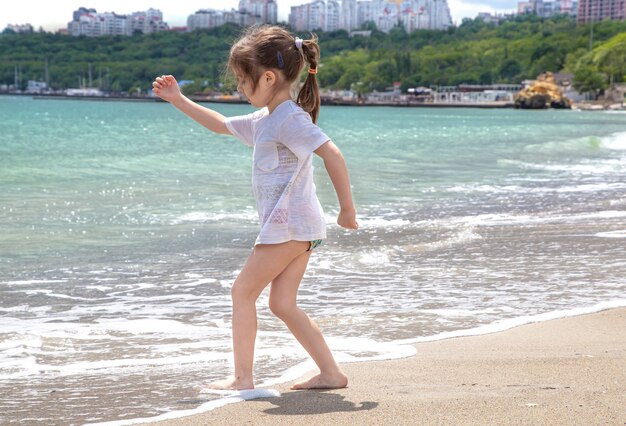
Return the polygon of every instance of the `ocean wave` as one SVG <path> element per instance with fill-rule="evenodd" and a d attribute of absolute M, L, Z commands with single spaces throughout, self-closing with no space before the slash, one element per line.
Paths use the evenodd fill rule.
<path fill-rule="evenodd" d="M 439 240 L 416 244 L 402 247 L 409 252 L 426 252 L 438 250 L 464 244 L 474 240 L 481 239 L 481 235 L 475 232 L 473 226 L 469 226 L 455 232 L 450 236 Z"/>
<path fill-rule="evenodd" d="M 601 146 L 608 149 L 621 151 L 626 150 L 626 132 L 620 132 L 601 138 L 600 143 Z"/>
<path fill-rule="evenodd" d="M 626 150 L 626 132 L 617 132 L 609 135 L 600 137 L 594 136 L 590 136 L 558 141 L 551 141 L 535 144 L 529 144 L 524 147 L 525 151 L 535 153 L 552 153 L 577 152 L 585 150 L 596 150 L 600 149 L 617 150 Z"/>
<path fill-rule="evenodd" d="M 597 137 L 587 137 L 577 138 L 559 141 L 549 141 L 541 143 L 525 145 L 524 150 L 527 152 L 548 154 L 552 153 L 577 152 L 587 150 L 598 150 L 601 146 L 601 139 Z"/>
<path fill-rule="evenodd" d="M 405 219 L 399 218 L 395 218 L 391 219 L 383 217 L 377 216 L 373 216 L 369 217 L 365 216 L 366 217 L 359 217 L 358 220 L 360 229 L 377 228 L 384 228 L 403 227 L 411 225 L 411 221 Z"/>
<path fill-rule="evenodd" d="M 626 211 L 614 210 L 603 211 L 588 213 L 560 214 L 534 214 L 518 215 L 502 213 L 503 214 L 486 214 L 471 216 L 454 217 L 440 220 L 454 224 L 465 224 L 477 226 L 522 225 L 544 223 L 567 223 L 598 219 L 622 218 L 626 217 Z"/>
<path fill-rule="evenodd" d="M 153 216 L 153 220 L 160 223 L 164 223 L 172 225 L 177 225 L 187 223 L 197 223 L 218 222 L 222 222 L 226 221 L 231 222 L 244 222 L 249 223 L 258 221 L 258 215 L 256 211 L 251 209 L 231 212 L 215 212 L 195 211 L 182 214 L 172 217 L 171 215 L 159 216 Z"/>
<path fill-rule="evenodd" d="M 375 250 L 371 251 L 367 251 L 360 254 L 358 260 L 360 263 L 369 266 L 384 266 L 389 265 L 391 262 L 388 252 L 387 254 L 384 250 Z"/>
<path fill-rule="evenodd" d="M 604 174 L 619 171 L 623 171 L 624 167 L 624 163 L 621 161 L 601 161 L 603 160 L 588 163 L 570 164 L 554 163 L 550 162 L 546 163 L 531 163 L 518 160 L 504 159 L 500 159 L 497 161 L 499 165 L 512 166 L 525 170 L 532 170 L 556 172 L 576 172 L 584 174 Z"/>
<path fill-rule="evenodd" d="M 212 361 L 226 361 L 231 358 L 229 352 L 204 351 L 191 355 L 147 358 L 125 358 L 78 362 L 59 365 L 40 363 L 36 357 L 20 358 L 19 363 L 19 370 L 0 374 L 0 380 L 12 380 L 25 377 L 38 376 L 42 374 L 61 376 L 81 376 L 87 374 L 115 375 L 125 373 L 131 370 L 144 372 L 146 367 L 167 366 L 178 368 L 183 365 L 206 363 Z"/>
<path fill-rule="evenodd" d="M 462 193 L 489 193 L 493 194 L 510 193 L 558 193 L 581 192 L 589 192 L 612 191 L 626 189 L 626 183 L 600 183 L 560 186 L 553 187 L 541 186 L 532 187 L 528 186 L 512 185 L 492 185 L 480 184 L 458 185 L 445 189 L 447 192 Z"/>

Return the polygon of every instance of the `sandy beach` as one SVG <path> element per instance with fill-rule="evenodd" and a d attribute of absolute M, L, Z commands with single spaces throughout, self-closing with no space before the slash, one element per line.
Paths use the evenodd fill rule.
<path fill-rule="evenodd" d="M 342 365 L 351 379 L 349 388 L 329 391 L 289 391 L 289 383 L 276 387 L 283 393 L 281 397 L 235 403 L 203 414 L 156 423 L 161 426 L 246 424 L 263 425 L 335 424 L 339 425 L 511 424 L 624 424 L 626 420 L 626 307 L 590 314 L 525 325 L 499 333 L 416 344 L 417 356 L 399 360 L 348 364 Z"/>

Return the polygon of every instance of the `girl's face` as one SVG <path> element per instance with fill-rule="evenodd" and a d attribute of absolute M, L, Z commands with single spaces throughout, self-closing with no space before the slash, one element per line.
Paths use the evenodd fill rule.
<path fill-rule="evenodd" d="M 237 91 L 245 95 L 249 101 L 254 107 L 259 108 L 267 106 L 271 98 L 271 86 L 267 84 L 265 73 L 260 76 L 255 89 L 254 90 L 250 78 L 239 73 L 236 73 L 237 81 Z"/>
<path fill-rule="evenodd" d="M 235 72 L 237 79 L 237 90 L 245 95 L 253 106 L 257 108 L 268 107 L 271 111 L 281 102 L 291 98 L 289 84 L 286 84 L 280 72 L 273 70 L 264 70 L 260 76 L 255 89 L 254 90 L 251 79 L 242 73 Z"/>

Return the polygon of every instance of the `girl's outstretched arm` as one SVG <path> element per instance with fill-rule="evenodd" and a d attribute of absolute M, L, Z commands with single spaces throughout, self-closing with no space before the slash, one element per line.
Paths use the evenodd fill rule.
<path fill-rule="evenodd" d="M 170 75 L 164 75 L 156 78 L 152 85 L 154 93 L 162 99 L 172 104 L 178 109 L 203 126 L 214 132 L 222 134 L 231 134 L 225 123 L 225 117 L 220 113 L 197 104 L 182 94 L 175 78 Z"/>
<path fill-rule="evenodd" d="M 346 164 L 343 156 L 338 148 L 330 139 L 314 152 L 322 158 L 326 169 L 337 194 L 340 207 L 340 212 L 336 222 L 341 226 L 350 229 L 357 229 L 356 213 L 352 197 L 349 178 Z"/>

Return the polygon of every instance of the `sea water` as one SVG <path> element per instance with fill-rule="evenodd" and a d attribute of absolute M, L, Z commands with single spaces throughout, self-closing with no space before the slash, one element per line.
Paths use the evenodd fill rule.
<path fill-rule="evenodd" d="M 230 286 L 252 248 L 259 226 L 251 190 L 251 150 L 231 137 L 212 134 L 165 103 L 42 100 L 2 96 L 0 108 L 0 424 L 76 424 L 145 418 L 208 406 L 219 396 L 199 394 L 196 387 L 231 373 Z M 626 305 L 626 114 L 603 112 L 496 110 L 323 106 L 319 124 L 343 151 L 350 171 L 360 227 L 356 233 L 336 227 L 337 199 L 320 159 L 315 159 L 317 191 L 328 219 L 328 240 L 314 252 L 299 294 L 300 305 L 319 323 L 338 359 L 343 362 L 400 357 L 416 353 L 409 343 L 467 333 L 501 329 L 524 322 Z M 265 291 L 258 302 L 259 328 L 256 355 L 256 382 L 268 385 L 297 376 L 313 366 L 283 324 L 270 314 Z M 249 113 L 251 106 L 214 104 L 210 107 L 226 115 Z"/>

